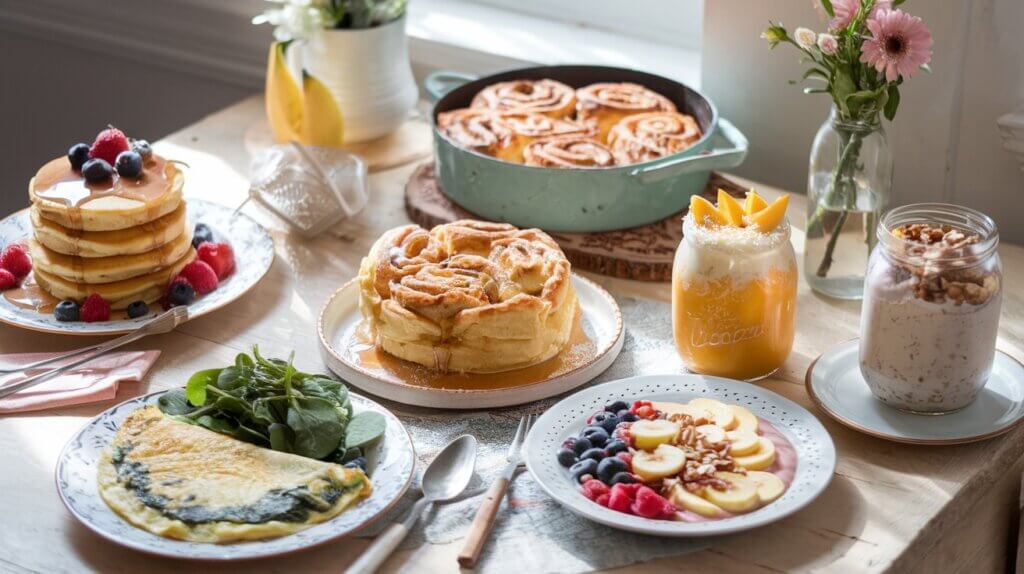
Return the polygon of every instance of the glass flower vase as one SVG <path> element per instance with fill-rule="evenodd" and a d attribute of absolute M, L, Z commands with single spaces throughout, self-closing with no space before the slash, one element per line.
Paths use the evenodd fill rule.
<path fill-rule="evenodd" d="M 816 291 L 827 296 L 844 299 L 862 299 L 867 262 L 876 241 L 875 231 L 880 215 L 888 204 L 892 184 L 893 160 L 884 130 L 876 114 L 870 120 L 852 120 L 844 118 L 834 106 L 831 112 L 816 134 L 810 154 L 808 181 L 808 208 L 804 262 L 804 272 L 809 285 Z"/>

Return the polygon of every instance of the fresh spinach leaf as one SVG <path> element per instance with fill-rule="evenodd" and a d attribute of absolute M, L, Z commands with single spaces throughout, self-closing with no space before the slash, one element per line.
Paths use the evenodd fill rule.
<path fill-rule="evenodd" d="M 174 389 L 159 397 L 157 403 L 158 407 L 164 414 L 171 415 L 188 415 L 194 408 L 190 405 L 183 389 Z"/>
<path fill-rule="evenodd" d="M 247 384 L 251 370 L 245 367 L 230 366 L 221 370 L 218 375 L 216 381 L 216 387 L 226 391 L 233 391 Z"/>
<path fill-rule="evenodd" d="M 287 423 L 295 435 L 294 443 L 295 453 L 300 455 L 318 459 L 325 457 L 337 449 L 345 433 L 345 428 L 336 408 L 332 403 L 324 399 L 314 397 L 292 398 L 287 415 Z"/>
<path fill-rule="evenodd" d="M 369 444 L 379 439 L 384 434 L 386 427 L 386 422 L 384 416 L 379 413 L 371 411 L 359 413 L 352 417 L 347 426 L 345 437 L 345 448 L 361 447 Z"/>
<path fill-rule="evenodd" d="M 293 443 L 293 431 L 287 425 L 280 423 L 273 423 L 268 427 L 269 433 L 269 441 L 272 449 L 277 451 L 289 453 L 294 452 Z"/>
<path fill-rule="evenodd" d="M 191 405 L 198 406 L 202 406 L 206 403 L 207 391 L 207 386 L 216 382 L 221 369 L 209 369 L 195 372 L 187 382 L 185 389 L 185 395 Z"/>

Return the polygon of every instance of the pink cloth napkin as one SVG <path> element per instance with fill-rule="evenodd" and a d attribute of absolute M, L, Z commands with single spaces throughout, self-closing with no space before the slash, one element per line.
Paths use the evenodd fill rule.
<path fill-rule="evenodd" d="M 160 350 L 146 351 L 109 353 L 70 370 L 55 378 L 0 400 L 0 414 L 34 411 L 73 405 L 111 400 L 115 398 L 119 383 L 123 381 L 140 381 L 159 357 Z M 53 355 L 48 353 L 0 354 L 0 364 L 11 368 L 41 360 Z M 28 373 L 18 373 L 0 376 L 0 387 L 12 384 L 40 371 L 72 362 L 73 358 L 40 367 Z"/>

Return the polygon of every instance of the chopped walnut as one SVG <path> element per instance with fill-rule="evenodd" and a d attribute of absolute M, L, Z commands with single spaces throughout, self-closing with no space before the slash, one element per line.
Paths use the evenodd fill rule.
<path fill-rule="evenodd" d="M 743 469 L 735 466 L 729 451 L 730 445 L 729 441 L 709 442 L 706 437 L 697 431 L 695 427 L 711 422 L 702 418 L 695 420 L 690 415 L 678 413 L 667 416 L 668 420 L 679 423 L 680 429 L 675 442 L 678 447 L 684 451 L 685 459 L 684 467 L 677 478 L 663 480 L 659 490 L 665 495 L 669 494 L 673 485 L 680 483 L 689 491 L 695 493 L 708 486 L 719 490 L 728 490 L 731 484 L 714 476 L 717 471 L 726 471 L 744 473 Z"/>
<path fill-rule="evenodd" d="M 904 248 L 910 260 L 921 264 L 897 268 L 897 272 L 915 277 L 914 296 L 919 299 L 940 304 L 951 301 L 958 306 L 966 302 L 973 305 L 979 305 L 985 302 L 999 290 L 999 276 L 994 272 L 971 268 L 961 268 L 964 264 L 957 261 L 942 263 L 938 261 L 968 255 L 966 247 L 978 243 L 980 236 L 948 225 L 935 225 L 923 223 L 914 223 L 900 226 L 891 230 L 892 234 L 908 243 Z"/>

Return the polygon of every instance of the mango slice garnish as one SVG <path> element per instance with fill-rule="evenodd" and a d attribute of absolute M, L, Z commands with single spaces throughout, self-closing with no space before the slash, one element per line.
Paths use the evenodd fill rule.
<path fill-rule="evenodd" d="M 731 226 L 744 227 L 744 213 L 743 208 L 736 199 L 723 189 L 718 189 L 717 202 L 717 209 Z"/>
<path fill-rule="evenodd" d="M 770 232 L 780 225 L 785 218 L 785 215 L 788 204 L 788 194 L 780 197 L 767 207 L 752 215 L 748 216 L 748 221 L 762 232 L 766 233 Z"/>
<path fill-rule="evenodd" d="M 699 225 L 703 226 L 716 225 L 723 226 L 729 224 L 720 211 L 710 202 L 706 199 L 698 195 L 692 195 L 689 210 L 693 217 L 693 221 Z"/>
<path fill-rule="evenodd" d="M 752 215 L 768 207 L 767 201 L 757 194 L 753 189 L 747 192 L 744 204 L 744 213 L 747 215 Z"/>

